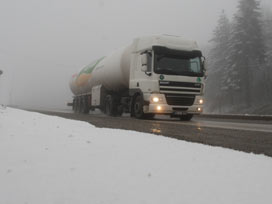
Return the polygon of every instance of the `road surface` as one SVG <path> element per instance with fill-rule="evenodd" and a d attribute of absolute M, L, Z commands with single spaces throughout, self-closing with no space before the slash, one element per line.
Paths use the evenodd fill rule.
<path fill-rule="evenodd" d="M 84 121 L 88 122 L 98 127 L 122 129 L 156 134 L 187 141 L 205 144 L 207 145 L 223 147 L 246 152 L 250 153 L 263 154 L 272 157 L 272 121 L 253 120 L 231 119 L 203 117 L 194 117 L 192 121 L 188 122 L 183 122 L 176 119 L 172 119 L 165 116 L 156 117 L 155 120 L 140 120 L 132 118 L 128 116 L 116 117 L 112 117 L 106 116 L 100 113 L 92 113 L 87 115 L 61 112 L 39 111 L 39 112 L 50 115 L 54 115 L 66 118 Z"/>

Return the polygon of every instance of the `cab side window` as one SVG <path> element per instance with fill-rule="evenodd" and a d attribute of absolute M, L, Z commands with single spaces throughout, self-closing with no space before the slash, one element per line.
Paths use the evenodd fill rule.
<path fill-rule="evenodd" d="M 148 53 L 147 56 L 148 56 L 147 61 L 147 71 L 150 72 L 152 71 L 152 53 Z"/>

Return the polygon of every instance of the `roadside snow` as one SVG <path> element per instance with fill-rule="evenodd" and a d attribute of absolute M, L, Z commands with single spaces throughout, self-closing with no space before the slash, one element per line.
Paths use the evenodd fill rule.
<path fill-rule="evenodd" d="M 0 108 L 0 203 L 16 204 L 20 203 L 35 204 L 66 204 L 115 203 L 121 204 L 146 203 L 150 204 L 171 203 L 205 203 L 209 204 L 218 203 L 234 204 L 266 203 L 272 203 L 272 159 L 266 156 L 243 153 L 225 149 L 190 143 L 153 135 L 130 131 L 97 128 L 87 123 L 59 118 L 10 108 Z"/>

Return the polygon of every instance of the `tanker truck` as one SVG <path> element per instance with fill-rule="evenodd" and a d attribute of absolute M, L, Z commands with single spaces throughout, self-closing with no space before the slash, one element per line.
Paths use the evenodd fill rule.
<path fill-rule="evenodd" d="M 195 41 L 185 39 L 177 36 L 163 35 L 137 37 L 131 44 L 118 50 L 107 57 L 101 57 L 85 67 L 78 73 L 73 75 L 70 81 L 70 86 L 71 90 L 74 95 L 71 105 L 74 111 L 80 113 L 86 113 L 97 108 L 109 116 L 119 116 L 123 113 L 129 113 L 131 117 L 142 118 L 152 118 L 156 114 L 164 114 L 173 117 L 177 117 L 183 120 L 191 120 L 193 115 L 202 113 L 204 100 L 203 96 L 204 90 L 205 64 L 205 59 L 202 54 Z"/>

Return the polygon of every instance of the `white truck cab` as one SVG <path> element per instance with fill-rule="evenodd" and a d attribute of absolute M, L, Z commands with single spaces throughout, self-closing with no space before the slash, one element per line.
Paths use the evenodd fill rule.
<path fill-rule="evenodd" d="M 204 59 L 195 41 L 187 41 L 180 37 L 170 36 L 151 36 L 153 37 L 148 37 L 136 39 L 134 43 L 137 45 L 133 54 L 130 67 L 130 75 L 129 86 L 130 90 L 135 90 L 139 89 L 142 93 L 144 102 L 143 113 L 148 114 L 168 114 L 175 116 L 183 117 L 184 119 L 189 118 L 194 114 L 200 114 L 203 110 L 204 96 L 203 98 L 204 88 L 204 78 L 205 74 Z"/>

